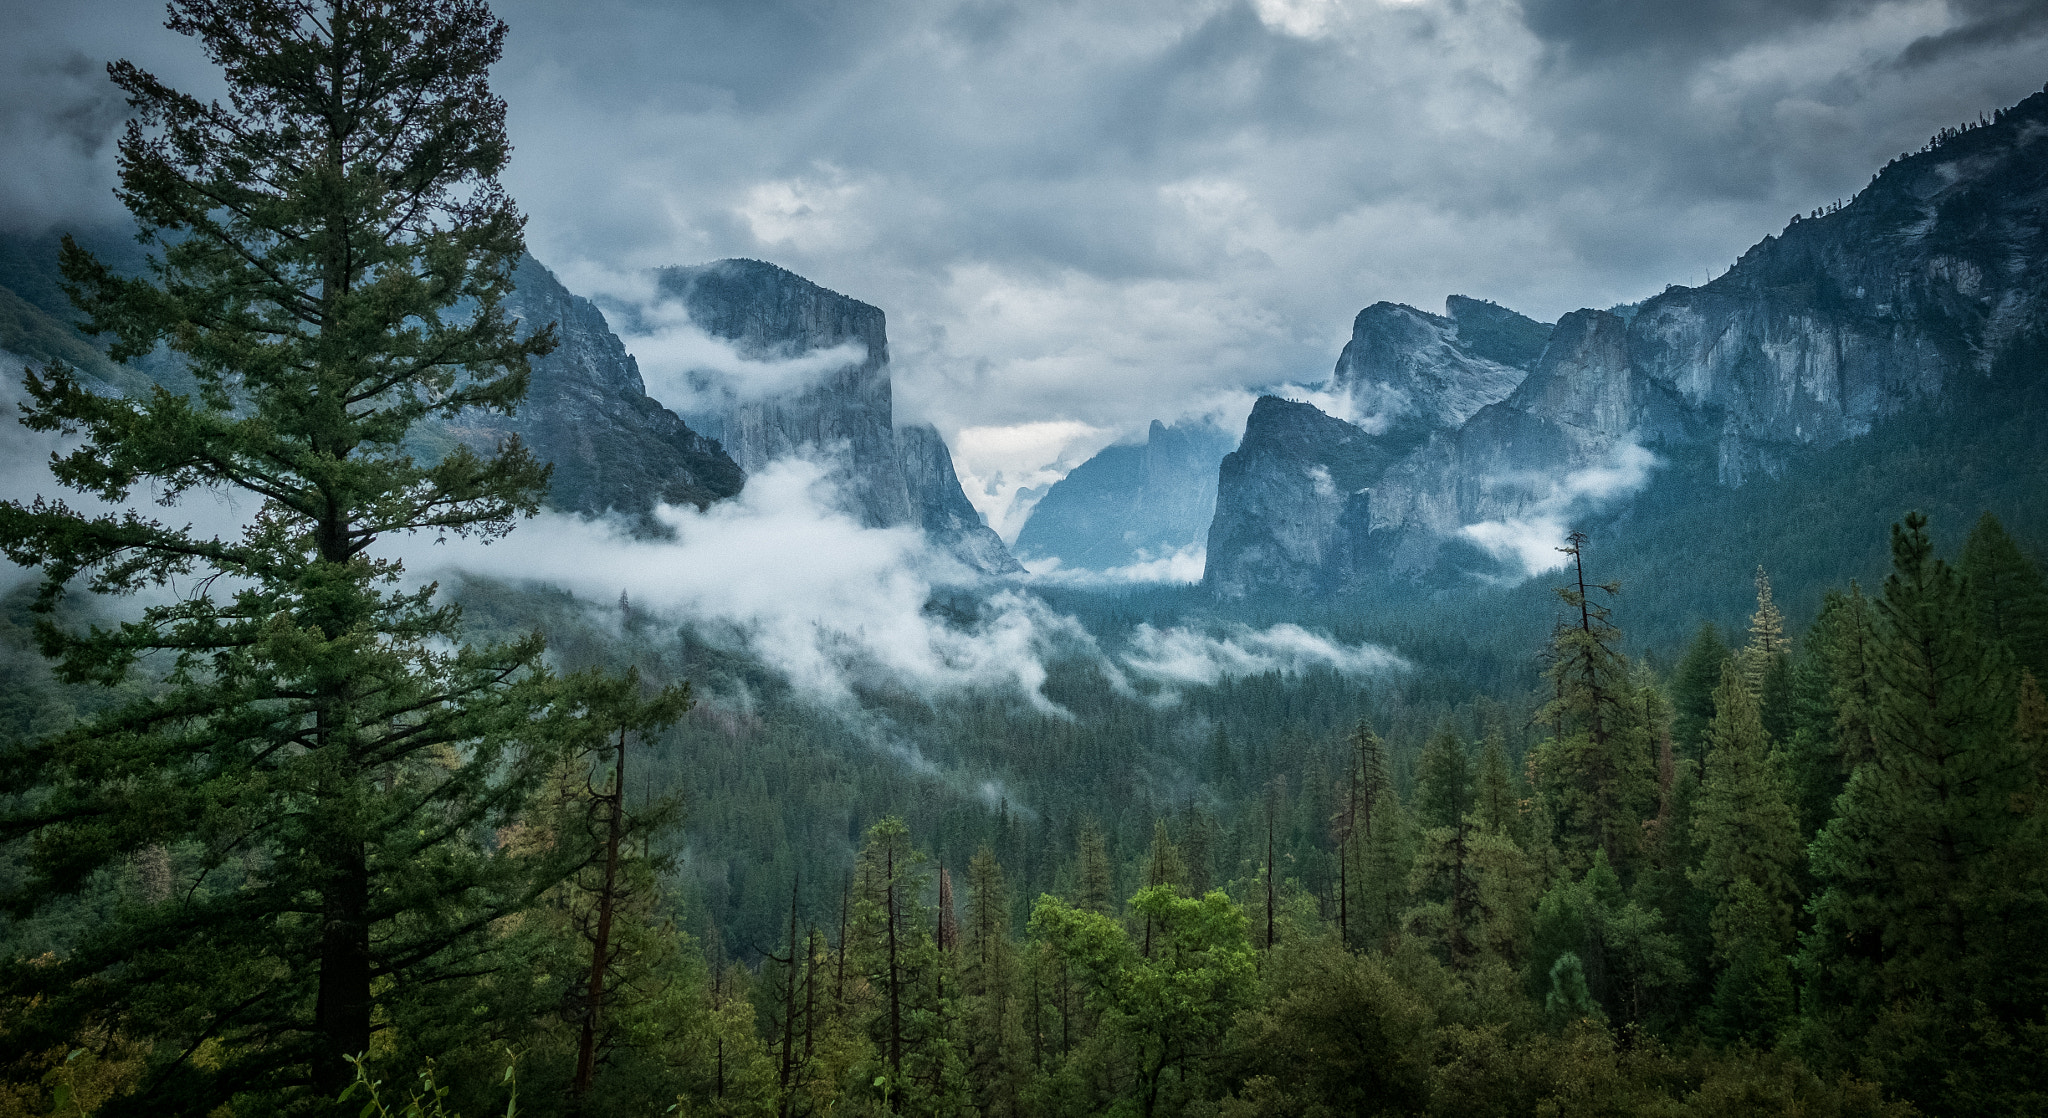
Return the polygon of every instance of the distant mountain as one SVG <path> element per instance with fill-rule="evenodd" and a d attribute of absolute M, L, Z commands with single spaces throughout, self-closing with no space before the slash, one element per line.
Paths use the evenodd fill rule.
<path fill-rule="evenodd" d="M 1947 414 L 1958 394 L 2015 390 L 2038 378 L 2048 322 L 2048 92 L 1891 163 L 1847 206 L 1802 217 L 1748 251 L 1728 273 L 1701 288 L 1674 287 L 1620 314 L 1586 309 L 1564 316 L 1525 365 L 1537 332 L 1494 307 L 1481 316 L 1454 299 L 1449 320 L 1381 303 L 1364 311 L 1328 388 L 1351 401 L 1354 422 L 1263 403 L 1222 477 L 1204 581 L 1224 598 L 1280 589 L 1368 590 L 1393 584 L 1450 585 L 1463 575 L 1520 574 L 1513 541 L 1564 523 L 1619 516 L 1635 499 L 1698 500 L 1804 468 L 1814 453 L 1863 436 L 1892 418 L 1932 410 Z M 1343 436 L 1330 422 L 1355 427 L 1360 436 Z"/>
<path fill-rule="evenodd" d="M 554 322 L 560 341 L 556 351 L 532 361 L 529 395 L 512 416 L 471 412 L 419 424 L 409 436 L 415 453 L 432 457 L 461 442 L 486 450 L 514 433 L 554 468 L 548 502 L 554 509 L 591 514 L 615 511 L 643 518 L 659 502 L 701 506 L 739 493 L 746 476 L 714 440 L 700 434 L 647 395 L 636 363 L 594 305 L 566 290 L 546 267 L 523 256 L 514 274 L 516 289 L 506 306 L 525 331 Z M 162 350 L 127 367 L 113 365 L 97 347 L 70 327 L 75 315 L 62 292 L 56 265 L 57 235 L 0 237 L 0 347 L 36 362 L 64 358 L 111 391 L 132 392 L 154 381 L 183 392 L 193 385 L 181 361 Z M 78 240 L 120 271 L 139 271 L 144 257 L 126 229 L 111 227 L 78 231 Z"/>
<path fill-rule="evenodd" d="M 1217 511 L 1208 535 L 1207 584 L 1228 598 L 1276 588 L 1295 593 L 1346 590 L 1354 572 L 1370 568 L 1370 494 L 1390 471 L 1514 392 L 1543 353 L 1554 328 L 1492 303 L 1453 295 L 1443 317 L 1384 301 L 1363 309 L 1323 391 L 1345 402 L 1350 421 L 1326 415 L 1310 404 L 1266 397 L 1257 402 L 1237 451 L 1222 463 Z"/>
<path fill-rule="evenodd" d="M 743 469 L 753 473 L 779 457 L 800 453 L 835 464 L 846 511 L 871 527 L 915 525 L 968 566 L 985 573 L 1012 573 L 1022 570 L 966 500 L 941 437 L 934 428 L 895 427 L 885 317 L 881 309 L 829 290 L 774 264 L 730 258 L 699 266 L 664 268 L 657 274 L 661 296 L 682 306 L 695 328 L 732 346 L 740 357 L 768 366 L 851 345 L 854 359 L 785 386 L 761 389 L 710 376 L 697 377 L 710 403 L 691 410 L 690 420 L 720 440 Z"/>
<path fill-rule="evenodd" d="M 1014 550 L 1026 558 L 1058 558 L 1064 567 L 1104 570 L 1160 558 L 1204 542 L 1215 507 L 1218 466 L 1236 441 L 1229 433 L 1207 422 L 1183 421 L 1170 426 L 1153 420 L 1144 443 L 1111 446 L 1096 454 L 1048 488 L 1020 532 Z"/>
<path fill-rule="evenodd" d="M 692 430 L 684 421 L 647 395 L 637 364 L 594 304 L 567 291 L 547 268 L 529 256 L 523 257 L 514 275 L 516 288 L 506 305 L 525 331 L 553 322 L 560 345 L 550 354 L 533 360 L 529 395 L 512 417 L 468 411 L 448 423 L 432 425 L 417 437 L 431 440 L 436 434 L 488 447 L 510 434 L 518 434 L 542 459 L 554 463 L 550 504 L 567 511 L 596 514 L 611 510 L 639 515 L 650 513 L 656 502 L 702 506 L 740 493 L 746 475 L 715 440 Z"/>

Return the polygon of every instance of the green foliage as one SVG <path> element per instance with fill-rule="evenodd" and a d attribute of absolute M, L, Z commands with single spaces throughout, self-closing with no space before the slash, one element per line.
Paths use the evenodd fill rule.
<path fill-rule="evenodd" d="M 1551 737 L 1537 746 L 1533 769 L 1557 828 L 1558 842 L 1568 867 L 1577 872 L 1589 865 L 1596 850 L 1622 872 L 1632 873 L 1641 848 L 1644 821 L 1656 800 L 1656 788 L 1650 750 L 1652 727 L 1617 647 L 1622 636 L 1610 619 L 1610 609 L 1592 596 L 1597 590 L 1610 599 L 1620 591 L 1615 583 L 1588 585 L 1585 573 L 1585 535 L 1574 532 L 1564 550 L 1571 558 L 1574 583 L 1555 591 L 1571 614 L 1553 633 L 1546 676 L 1550 698 L 1538 714 L 1538 721 L 1551 728 Z"/>
<path fill-rule="evenodd" d="M 0 550 L 43 574 L 36 639 L 65 684 L 148 685 L 125 702 L 7 751 L 0 764 L 11 790 L 0 838 L 28 845 L 6 904 L 18 914 L 44 909 L 141 855 L 174 882 L 79 937 L 58 964 L 5 970 L 6 988 L 35 1002 L 31 1035 L 57 1037 L 116 1023 L 156 1040 L 146 1092 L 121 1106 L 203 1108 L 240 1092 L 340 1092 L 380 1017 L 423 1012 L 504 961 L 489 929 L 561 873 L 554 859 L 515 855 L 492 842 L 581 728 L 551 711 L 555 692 L 538 637 L 466 645 L 457 611 L 372 548 L 397 533 L 500 535 L 538 504 L 548 472 L 516 444 L 420 464 L 403 449 L 408 430 L 428 417 L 513 408 L 525 391 L 527 359 L 553 345 L 545 329 L 520 341 L 501 304 L 522 245 L 519 214 L 496 184 L 506 157 L 502 106 L 486 84 L 505 29 L 478 4 L 333 5 L 317 18 L 297 5 L 174 3 L 169 27 L 197 39 L 233 94 L 228 106 L 187 96 L 125 61 L 109 68 L 139 116 L 121 141 L 121 195 L 155 256 L 144 275 L 124 278 L 67 239 L 61 265 L 88 332 L 112 336 L 111 358 L 127 362 L 165 345 L 189 365 L 194 393 L 98 396 L 61 362 L 27 377 L 26 426 L 80 437 L 51 467 L 61 485 L 117 507 L 141 488 L 169 507 L 209 490 L 250 502 L 249 522 L 219 536 L 125 512 L 89 513 L 52 500 L 0 505 Z M 79 588 L 107 596 L 149 592 L 112 627 L 66 628 L 56 611 Z"/>
<path fill-rule="evenodd" d="M 2015 662 L 2038 677 L 2048 677 L 2048 586 L 2039 569 L 2022 551 L 1993 513 L 1985 512 L 1972 530 L 1959 557 L 1962 576 L 1967 580 L 1977 630 L 1985 640 L 2003 646 Z"/>
<path fill-rule="evenodd" d="M 1787 799 L 1785 781 L 1777 755 L 1772 751 L 1747 680 L 1730 661 L 1714 694 L 1716 713 L 1707 733 L 1706 780 L 1692 821 L 1695 840 L 1701 850 L 1698 865 L 1690 873 L 1693 884 L 1715 900 L 1711 918 L 1715 960 L 1720 966 L 1711 1013 L 1719 1029 L 1760 1042 L 1769 1042 L 1792 1007 L 1787 958 L 1794 936 L 1793 918 L 1798 895 L 1795 879 L 1803 852 L 1797 819 Z"/>
<path fill-rule="evenodd" d="M 1164 1106 L 1170 1113 L 1179 1109 L 1175 1101 L 1194 1091 L 1206 1064 L 1237 1012 L 1250 1002 L 1255 983 L 1256 959 L 1243 909 L 1218 890 L 1199 898 L 1181 898 L 1170 885 L 1144 888 L 1131 898 L 1130 909 L 1157 929 L 1150 954 L 1138 950 L 1122 923 L 1044 895 L 1034 906 L 1029 928 L 1059 959 L 1078 972 L 1092 1008 L 1101 1015 L 1101 1030 L 1121 1041 L 1118 1061 L 1126 1066 L 1139 1113 L 1150 1116 Z"/>
<path fill-rule="evenodd" d="M 1703 770 L 1705 732 L 1714 713 L 1712 696 L 1722 677 L 1722 665 L 1730 654 L 1712 622 L 1702 622 L 1674 672 L 1671 687 L 1674 711 L 1672 735 L 1679 756 L 1693 766 L 1696 773 Z"/>
<path fill-rule="evenodd" d="M 1832 819 L 1812 845 L 1813 868 L 1822 883 L 1801 960 L 1813 1008 L 1809 1030 L 1817 1046 L 1852 1045 L 1862 1052 L 1855 1065 L 1883 1078 L 1931 1114 L 2017 1108 L 2043 1091 L 2038 1054 L 2048 982 L 2035 942 L 2048 921 L 2048 854 L 2035 789 L 2039 774 L 2013 727 L 2012 671 L 2003 646 L 1981 640 L 1963 579 L 1934 553 L 1925 518 L 1914 514 L 1893 528 L 1894 573 L 1885 582 L 1872 665 L 1871 757 L 1855 766 Z"/>

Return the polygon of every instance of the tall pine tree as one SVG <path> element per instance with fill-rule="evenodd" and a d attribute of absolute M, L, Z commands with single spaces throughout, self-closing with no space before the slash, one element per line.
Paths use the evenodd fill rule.
<path fill-rule="evenodd" d="M 2014 728 L 2010 665 L 2003 648 L 1980 637 L 1965 580 L 1934 554 L 1925 516 L 1915 513 L 1892 528 L 1893 571 L 1884 584 L 1872 664 L 1871 756 L 1855 767 L 1833 818 L 1812 845 L 1813 865 L 1824 889 L 1811 906 L 1815 921 L 1802 956 L 1816 1036 L 1837 1046 L 1861 1045 L 1863 1062 L 1929 1114 L 2013 1112 L 2047 1091 L 2048 969 L 2037 946 L 2048 937 L 2048 854 L 2038 802 L 2034 767 Z"/>
<path fill-rule="evenodd" d="M 1708 730 L 1707 775 L 1691 822 L 1702 859 L 1691 875 L 1694 884 L 1715 900 L 1711 920 L 1717 974 L 1711 1023 L 1722 1032 L 1770 1041 L 1791 1010 L 1791 984 L 1787 958 L 1793 943 L 1797 869 L 1803 853 L 1797 818 L 1789 802 L 1782 768 L 1770 745 L 1748 683 L 1731 660 L 1714 695 L 1717 713 Z"/>
<path fill-rule="evenodd" d="M 28 377 L 27 425 L 83 438 L 51 467 L 60 484 L 119 508 L 140 487 L 165 506 L 202 492 L 246 502 L 247 524 L 218 534 L 130 512 L 95 513 L 54 501 L 0 505 L 0 550 L 44 574 L 38 638 L 66 682 L 135 687 L 110 709 L 4 757 L 10 803 L 0 838 L 34 840 L 27 885 L 6 899 L 15 912 L 31 911 L 135 851 L 168 848 L 175 886 L 159 901 L 96 929 L 59 965 L 7 976 L 51 1036 L 100 1021 L 159 1041 L 135 1109 L 203 1111 L 238 1091 L 341 1090 L 398 992 L 450 988 L 479 967 L 494 918 L 528 902 L 546 877 L 489 839 L 554 765 L 539 713 L 550 697 L 538 638 L 481 648 L 463 644 L 457 610 L 403 581 L 403 566 L 378 544 L 409 533 L 501 535 L 542 499 L 548 471 L 514 440 L 486 454 L 459 447 L 432 463 L 414 458 L 407 433 L 428 417 L 512 409 L 526 392 L 528 359 L 553 347 L 549 329 L 520 338 L 504 309 L 523 221 L 496 179 L 507 158 L 503 104 L 487 86 L 506 28 L 472 0 L 174 1 L 168 27 L 195 39 L 226 81 L 226 105 L 179 92 L 127 61 L 109 67 L 137 115 L 120 142 L 120 191 L 152 256 L 143 276 L 122 277 L 67 239 L 60 264 L 88 332 L 112 335 L 111 356 L 125 362 L 166 346 L 189 368 L 197 390 L 131 399 L 96 395 L 61 364 Z M 159 588 L 115 628 L 64 629 L 53 611 L 74 587 L 116 596 Z"/>

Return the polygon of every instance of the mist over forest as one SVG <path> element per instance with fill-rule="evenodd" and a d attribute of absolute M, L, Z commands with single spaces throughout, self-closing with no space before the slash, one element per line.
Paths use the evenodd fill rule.
<path fill-rule="evenodd" d="M 9 3 L 0 92 L 0 1011 L 0 1115 L 1252 1115 L 2048 1115 L 2048 175 L 2048 26 L 2031 7 L 1967 0 L 1610 10 L 1554 0 L 1124 0 L 1085 11 L 954 0 L 888 0 L 862 16 L 803 2 L 564 9 L 520 0 L 124 1 L 94 15 Z"/>

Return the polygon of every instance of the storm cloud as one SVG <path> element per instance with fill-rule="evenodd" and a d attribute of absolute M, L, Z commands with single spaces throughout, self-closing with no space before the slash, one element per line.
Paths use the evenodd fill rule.
<path fill-rule="evenodd" d="M 737 255 L 767 259 L 888 311 L 899 411 L 995 447 L 1001 428 L 1050 422 L 1086 433 L 1038 458 L 965 462 L 977 476 L 1052 477 L 1096 447 L 1251 387 L 1323 380 L 1359 307 L 1384 298 L 1433 310 L 1451 292 L 1492 299 L 1540 318 L 1627 301 L 1715 274 L 1790 216 L 1853 194 L 1879 165 L 1937 130 L 2029 94 L 2048 76 L 2048 17 L 2037 0 L 1135 0 L 1091 4 L 992 0 L 733 0 L 500 1 L 512 32 L 497 76 L 517 151 L 505 179 L 528 213 L 533 251 L 557 269 L 630 271 Z M 5 0 L 7 77 L 0 79 L 0 221 L 14 226 L 107 215 L 116 104 L 91 80 L 100 60 L 125 55 L 207 93 L 205 67 L 148 1 L 72 6 Z"/>

